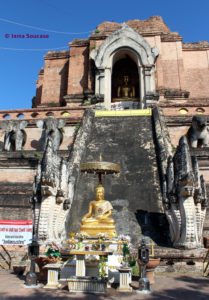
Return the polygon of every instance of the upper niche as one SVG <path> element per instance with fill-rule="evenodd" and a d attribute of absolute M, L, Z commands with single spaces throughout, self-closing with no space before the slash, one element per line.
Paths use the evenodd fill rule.
<path fill-rule="evenodd" d="M 132 98 L 140 98 L 140 107 L 142 108 L 146 106 L 146 94 L 152 94 L 155 90 L 155 80 L 154 76 L 155 72 L 155 62 L 158 55 L 158 49 L 151 47 L 143 37 L 125 24 L 122 28 L 112 33 L 97 49 L 93 49 L 90 53 L 90 57 L 94 60 L 95 66 L 95 94 L 104 95 L 104 103 L 106 108 L 110 109 L 111 105 L 111 101 L 115 99 L 128 100 Z M 119 92 L 119 88 L 123 88 L 123 93 Z"/>
<path fill-rule="evenodd" d="M 123 100 L 130 99 L 135 99 L 139 98 L 139 78 L 138 69 L 136 63 L 127 55 L 123 58 L 122 58 L 115 63 L 113 67 L 112 78 L 112 97 L 113 101 L 119 99 Z"/>

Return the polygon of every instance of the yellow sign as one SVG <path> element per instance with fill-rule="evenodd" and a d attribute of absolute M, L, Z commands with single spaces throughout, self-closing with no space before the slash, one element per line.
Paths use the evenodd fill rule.
<path fill-rule="evenodd" d="M 126 117 L 133 116 L 151 116 L 152 114 L 152 109 L 150 108 L 146 109 L 142 109 L 126 110 L 96 110 L 95 113 L 95 117 L 121 117 L 128 116 Z"/>

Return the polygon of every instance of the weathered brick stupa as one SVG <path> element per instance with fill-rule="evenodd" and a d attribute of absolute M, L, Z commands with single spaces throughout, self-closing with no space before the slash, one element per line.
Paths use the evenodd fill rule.
<path fill-rule="evenodd" d="M 157 245 L 187 249 L 202 248 L 202 235 L 209 236 L 209 216 L 207 212 L 207 200 L 209 181 L 208 161 L 209 161 L 207 118 L 209 114 L 209 42 L 184 43 L 182 37 L 176 32 L 171 32 L 161 17 L 155 16 L 145 20 L 131 20 L 124 23 L 106 22 L 99 25 L 87 39 L 77 39 L 70 42 L 68 51 L 49 51 L 44 58 L 44 68 L 40 70 L 37 82 L 36 95 L 33 99 L 32 109 L 4 111 L 0 111 L 0 220 L 34 220 L 34 233 L 41 243 L 49 239 L 65 239 L 69 231 L 79 231 L 82 216 L 88 211 L 89 201 L 94 198 L 95 178 L 82 176 L 79 169 L 82 162 L 98 160 L 101 153 L 104 160 L 121 164 L 121 174 L 113 180 L 109 177 L 104 178 L 105 196 L 112 204 L 117 233 L 129 234 L 136 243 L 142 234 L 150 237 Z M 5 246 L 10 252 L 11 247 Z"/>

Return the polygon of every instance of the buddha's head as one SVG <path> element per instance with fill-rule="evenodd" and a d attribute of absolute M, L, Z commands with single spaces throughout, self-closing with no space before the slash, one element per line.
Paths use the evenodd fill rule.
<path fill-rule="evenodd" d="M 128 75 L 124 75 L 124 81 L 125 85 L 128 85 L 129 78 Z"/>
<path fill-rule="evenodd" d="M 100 183 L 96 188 L 96 200 L 100 201 L 98 200 L 104 200 L 104 188 Z"/>

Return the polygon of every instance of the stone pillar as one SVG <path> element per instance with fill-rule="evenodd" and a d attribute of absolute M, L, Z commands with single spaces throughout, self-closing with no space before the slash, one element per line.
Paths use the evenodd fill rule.
<path fill-rule="evenodd" d="M 139 74 L 139 83 L 140 99 L 140 108 L 143 109 L 145 105 L 144 104 L 145 87 L 145 81 L 144 83 L 145 79 L 143 78 L 145 78 L 143 70 L 142 66 L 141 68 L 140 66 L 138 70 Z"/>
<path fill-rule="evenodd" d="M 148 93 L 152 91 L 151 82 L 151 76 L 152 66 L 145 66 L 144 69 L 145 86 L 145 96 L 147 92 L 148 92 Z"/>
<path fill-rule="evenodd" d="M 48 269 L 47 278 L 47 285 L 43 288 L 57 289 L 59 286 L 59 281 L 58 283 L 59 276 L 59 272 L 61 268 L 62 264 L 48 264 L 44 267 Z"/>
<path fill-rule="evenodd" d="M 109 111 L 111 107 L 111 105 L 112 90 L 111 81 L 111 68 L 106 68 L 105 71 L 105 76 L 104 85 L 105 91 L 104 100 L 105 106 Z"/>
<path fill-rule="evenodd" d="M 47 107 L 53 103 L 58 106 L 62 105 L 63 97 L 67 92 L 68 69 L 69 55 L 69 51 L 65 51 L 63 52 L 48 52 L 45 57 L 45 61 L 44 72 L 42 75 L 42 81 L 40 82 L 41 88 L 41 100 L 39 95 L 39 100 L 38 106 Z"/>
<path fill-rule="evenodd" d="M 144 107 L 151 106 L 158 100 L 158 96 L 157 98 L 154 92 L 155 92 L 155 72 L 154 65 L 148 65 L 144 67 L 144 82 L 145 86 L 144 97 Z"/>
<path fill-rule="evenodd" d="M 76 255 L 76 276 L 86 276 L 85 258 L 85 255 Z"/>
<path fill-rule="evenodd" d="M 96 70 L 95 85 L 95 94 L 102 95 L 104 95 L 104 69 L 98 69 Z"/>
<path fill-rule="evenodd" d="M 120 278 L 118 291 L 123 292 L 130 292 L 132 291 L 132 287 L 130 286 L 131 280 L 131 268 L 119 268 L 118 270 L 120 274 Z"/>
<path fill-rule="evenodd" d="M 84 90 L 88 88 L 88 77 L 89 55 L 89 51 L 88 47 L 89 43 L 88 40 L 74 40 L 74 41 L 70 43 L 70 60 L 69 64 L 68 81 L 68 85 L 67 94 L 70 95 L 82 95 Z"/>

